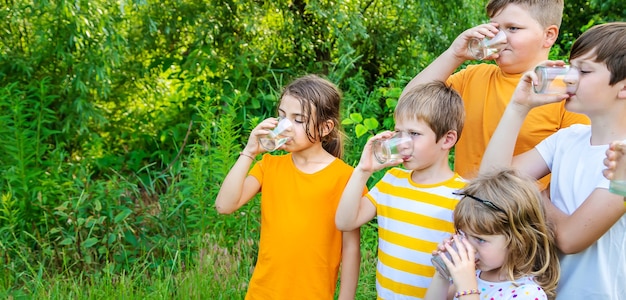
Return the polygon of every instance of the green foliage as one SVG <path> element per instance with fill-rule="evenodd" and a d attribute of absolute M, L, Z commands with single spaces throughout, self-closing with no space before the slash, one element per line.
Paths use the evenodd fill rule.
<path fill-rule="evenodd" d="M 219 215 L 212 206 L 220 185 L 253 127 L 261 120 L 276 115 L 276 104 L 282 87 L 296 77 L 309 73 L 323 74 L 343 90 L 342 122 L 347 138 L 344 161 L 355 166 L 364 144 L 373 134 L 394 128 L 393 110 L 405 84 L 449 46 L 450 42 L 465 29 L 485 21 L 484 0 L 444 1 L 284 1 L 151 0 L 141 1 L 49 1 L 13 0 L 0 5 L 0 98 L 0 297 L 66 298 L 70 294 L 82 299 L 133 295 L 137 297 L 241 299 L 258 250 L 260 204 L 256 198 L 232 215 Z M 625 8 L 621 1 L 567 1 L 561 37 L 550 56 L 566 57 L 572 40 L 591 25 L 612 20 L 623 20 Z M 364 256 L 359 297 L 372 299 L 375 273 L 376 222 L 362 228 Z M 202 277 L 210 265 L 220 266 L 208 278 L 222 278 L 232 289 L 226 290 Z M 368 181 L 370 187 L 384 174 L 381 170 Z M 95 287 L 93 292 L 76 289 L 73 285 Z M 194 294 L 194 286 L 210 287 Z"/>

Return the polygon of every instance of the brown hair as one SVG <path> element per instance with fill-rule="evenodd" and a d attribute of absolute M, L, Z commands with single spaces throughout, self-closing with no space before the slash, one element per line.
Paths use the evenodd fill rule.
<path fill-rule="evenodd" d="M 454 222 L 456 230 L 466 230 L 477 234 L 492 235 L 504 235 L 507 240 L 507 256 L 501 268 L 506 271 L 511 282 L 523 276 L 533 276 L 535 281 L 542 287 L 550 299 L 554 298 L 556 286 L 560 276 L 560 268 L 553 229 L 547 222 L 538 185 L 534 179 L 527 176 L 523 176 L 514 169 L 505 168 L 481 174 L 469 183 L 461 192 L 490 202 L 499 209 L 492 207 L 468 196 L 461 199 L 454 211 Z"/>
<path fill-rule="evenodd" d="M 486 5 L 486 12 L 488 17 L 492 18 L 510 4 L 515 4 L 520 6 L 526 8 L 530 15 L 536 20 L 545 28 L 552 25 L 555 25 L 560 28 L 564 6 L 564 0 L 490 0 Z"/>
<path fill-rule="evenodd" d="M 613 85 L 618 82 L 626 78 L 626 22 L 613 22 L 594 26 L 582 34 L 573 44 L 570 53 L 570 61 L 593 51 L 595 51 L 595 61 L 605 64 L 611 73 L 609 85 Z"/>
<path fill-rule="evenodd" d="M 422 120 L 427 123 L 436 135 L 436 141 L 445 136 L 448 131 L 452 130 L 457 132 L 457 142 L 460 137 L 464 124 L 465 114 L 463 102 L 461 96 L 452 88 L 441 81 L 435 81 L 428 83 L 419 85 L 409 89 L 406 93 L 401 96 L 395 109 L 394 116 L 395 120 Z"/>
<path fill-rule="evenodd" d="M 341 158 L 343 154 L 343 141 L 344 135 L 340 127 L 340 108 L 342 95 L 338 88 L 328 80 L 316 75 L 306 75 L 296 79 L 284 88 L 280 98 L 282 102 L 284 96 L 288 95 L 298 99 L 301 105 L 303 114 L 308 117 L 305 126 L 305 131 L 310 142 L 321 141 L 324 149 L 335 157 Z M 334 125 L 331 131 L 325 136 L 323 136 L 325 122 L 331 120 Z"/>

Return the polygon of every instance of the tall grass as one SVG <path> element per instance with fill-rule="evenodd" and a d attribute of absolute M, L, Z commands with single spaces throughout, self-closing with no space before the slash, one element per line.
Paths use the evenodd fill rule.
<path fill-rule="evenodd" d="M 257 240 L 240 240 L 231 248 L 219 245 L 224 241 L 224 233 L 217 232 L 213 234 L 208 234 L 197 241 L 201 246 L 199 252 L 185 260 L 177 260 L 178 253 L 172 253 L 177 266 L 152 268 L 148 259 L 138 261 L 131 270 L 118 273 L 111 272 L 112 266 L 105 267 L 101 272 L 87 276 L 67 276 L 67 274 L 50 274 L 40 266 L 36 268 L 36 274 L 25 274 L 31 279 L 19 289 L 10 289 L 11 283 L 7 276 L 0 276 L 0 298 L 5 299 L 216 299 L 233 300 L 244 299 L 248 281 L 252 273 L 256 256 L 250 249 L 256 247 Z M 377 237 L 375 223 L 369 223 L 362 228 L 362 253 L 361 270 L 356 299 L 374 299 L 376 295 L 375 287 L 376 241 Z"/>

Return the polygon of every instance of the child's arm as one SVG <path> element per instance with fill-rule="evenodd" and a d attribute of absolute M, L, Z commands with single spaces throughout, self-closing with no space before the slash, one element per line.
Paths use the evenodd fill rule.
<path fill-rule="evenodd" d="M 277 125 L 278 121 L 274 118 L 270 118 L 263 121 L 252 130 L 248 141 L 244 149 L 222 183 L 220 190 L 216 198 L 215 205 L 218 212 L 222 214 L 230 214 L 245 204 L 255 195 L 260 191 L 260 184 L 258 180 L 252 176 L 248 176 L 248 172 L 252 163 L 257 155 L 262 152 L 261 148 L 258 142 L 258 136 L 264 135 L 268 134 L 271 129 Z"/>
<path fill-rule="evenodd" d="M 538 151 L 534 148 L 522 154 L 513 157 L 514 147 L 519 133 L 524 120 L 532 108 L 545 104 L 559 102 L 568 97 L 568 94 L 558 95 L 536 94 L 531 91 L 533 81 L 537 82 L 536 74 L 532 71 L 524 74 L 520 80 L 510 102 L 505 110 L 495 131 L 490 140 L 481 162 L 479 173 L 495 168 L 513 166 L 526 174 L 538 179 L 548 174 L 550 170 Z M 565 64 L 561 61 L 545 62 L 546 65 L 556 66 Z"/>
<path fill-rule="evenodd" d="M 463 63 L 467 60 L 475 59 L 468 54 L 468 42 L 473 38 L 494 37 L 498 30 L 497 23 L 491 23 L 489 24 L 483 24 L 469 29 L 460 34 L 453 42 L 448 49 L 411 80 L 404 89 L 403 93 L 416 86 L 425 83 L 437 80 L 445 82 L 450 75 Z M 497 58 L 498 54 L 492 56 L 492 58 Z"/>
<path fill-rule="evenodd" d="M 338 300 L 351 300 L 355 299 L 359 276 L 360 261 L 361 257 L 360 252 L 360 228 L 355 229 L 355 230 L 343 233 L 342 251 L 341 272 L 340 287 Z"/>
<path fill-rule="evenodd" d="M 535 178 L 540 178 L 549 173 L 549 168 L 537 150 L 532 149 L 522 154 L 512 158 L 514 145 L 523 121 L 531 108 L 544 104 L 560 101 L 568 95 L 538 95 L 531 92 L 532 82 L 536 77 L 533 72 L 527 72 L 522 78 L 494 133 L 484 154 L 485 159 L 481 162 L 480 172 L 484 171 L 494 167 L 512 166 Z M 624 198 L 611 194 L 607 189 L 596 189 L 572 215 L 567 215 L 554 206 L 549 200 L 544 201 L 548 219 L 555 224 L 557 246 L 563 253 L 576 253 L 585 249 L 600 237 L 626 212 L 626 208 L 621 201 Z M 549 65 L 559 65 L 564 62 L 548 62 Z"/>
<path fill-rule="evenodd" d="M 365 223 L 373 219 L 376 214 L 376 208 L 367 197 L 362 196 L 366 187 L 367 181 L 374 172 L 389 166 L 396 165 L 402 161 L 393 161 L 381 165 L 375 160 L 371 150 L 373 141 L 380 139 L 392 137 L 393 132 L 387 131 L 377 135 L 369 140 L 364 147 L 361 158 L 344 189 L 341 199 L 336 212 L 335 222 L 338 229 L 344 231 L 350 231 L 358 228 Z"/>
<path fill-rule="evenodd" d="M 607 189 L 596 188 L 580 207 L 575 210 L 573 214 L 568 215 L 553 205 L 548 199 L 544 199 L 547 217 L 555 226 L 556 232 L 556 244 L 560 251 L 566 254 L 570 254 L 577 253 L 584 250 L 595 242 L 611 228 L 626 212 L 626 207 L 623 202 L 624 197 L 610 193 Z"/>
<path fill-rule="evenodd" d="M 454 294 L 454 285 L 451 285 L 447 279 L 443 278 L 440 273 L 436 272 L 432 279 L 430 284 L 424 297 L 424 300 L 435 300 L 452 299 Z"/>

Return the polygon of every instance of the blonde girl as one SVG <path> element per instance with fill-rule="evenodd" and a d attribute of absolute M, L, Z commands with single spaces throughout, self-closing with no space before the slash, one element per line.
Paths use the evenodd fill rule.
<path fill-rule="evenodd" d="M 335 212 L 342 192 L 354 168 L 342 162 L 342 134 L 339 127 L 341 94 L 337 87 L 327 80 L 315 75 L 308 75 L 297 79 L 285 87 L 280 97 L 278 108 L 278 117 L 289 119 L 294 126 L 290 135 L 291 139 L 279 148 L 289 152 L 284 155 L 266 154 L 250 169 L 259 154 L 265 151 L 259 144 L 259 138 L 268 134 L 278 123 L 277 118 L 268 118 L 255 127 L 238 159 L 225 178 L 215 202 L 218 212 L 225 214 L 234 212 L 257 194 L 261 192 L 261 231 L 258 258 L 247 292 L 246 299 L 333 299 L 341 264 L 341 279 L 339 299 L 354 299 L 357 284 L 360 258 L 358 229 L 350 232 L 343 233 L 336 229 L 334 221 Z"/>
<path fill-rule="evenodd" d="M 454 214 L 455 227 L 458 233 L 453 239 L 444 241 L 435 254 L 440 256 L 447 266 L 452 278 L 452 283 L 438 273 L 434 277 L 425 299 L 460 299 L 464 300 L 479 299 L 553 299 L 560 272 L 553 232 L 547 223 L 539 189 L 535 180 L 521 175 L 512 169 L 503 169 L 481 174 L 458 193 L 463 197 L 455 209 Z M 450 254 L 452 261 L 443 254 L 446 250 Z M 452 242 L 457 249 L 452 248 Z"/>

